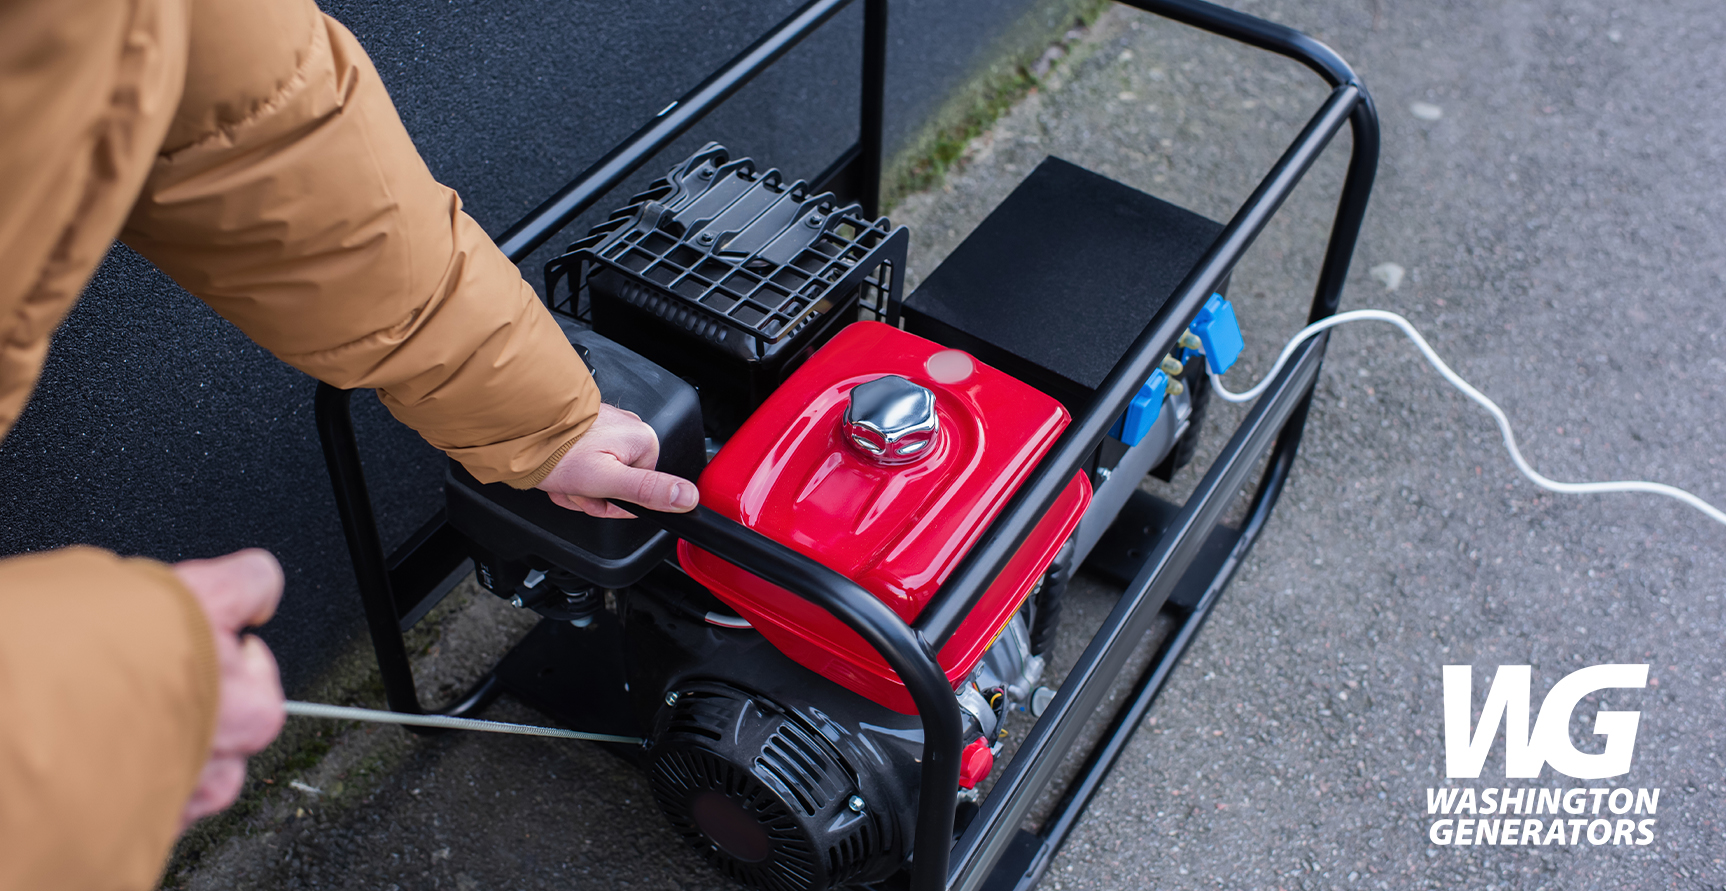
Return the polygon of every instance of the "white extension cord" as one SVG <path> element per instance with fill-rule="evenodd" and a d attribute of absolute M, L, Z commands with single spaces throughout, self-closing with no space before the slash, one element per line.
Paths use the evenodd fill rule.
<path fill-rule="evenodd" d="M 1343 312 L 1314 323 L 1301 330 L 1286 345 L 1270 370 L 1257 385 L 1242 393 L 1234 393 L 1226 389 L 1217 375 L 1210 374 L 1210 380 L 1217 395 L 1226 401 L 1240 403 L 1253 400 L 1263 393 L 1300 344 L 1327 329 L 1350 322 L 1371 320 L 1387 322 L 1397 326 L 1419 349 L 1431 365 L 1454 387 L 1487 410 L 1496 421 L 1511 459 L 1522 474 L 1539 487 L 1561 494 L 1594 494 L 1618 492 L 1642 492 L 1662 495 L 1676 499 L 1695 508 L 1721 524 L 1726 524 L 1726 513 L 1693 494 L 1669 485 L 1638 480 L 1578 483 L 1568 483 L 1552 480 L 1534 470 L 1519 451 L 1509 420 L 1500 407 L 1453 371 L 1436 353 L 1425 339 L 1405 317 L 1392 312 L 1368 309 Z"/>

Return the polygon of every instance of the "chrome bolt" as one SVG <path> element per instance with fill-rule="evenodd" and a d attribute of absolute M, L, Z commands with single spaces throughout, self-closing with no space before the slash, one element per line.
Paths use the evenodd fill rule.
<path fill-rule="evenodd" d="M 853 794 L 848 798 L 847 803 L 848 809 L 855 813 L 862 814 L 866 806 L 866 802 L 861 796 Z"/>
<path fill-rule="evenodd" d="M 675 691 L 671 691 L 666 694 L 664 702 L 668 706 L 675 706 L 679 699 L 679 694 Z"/>
<path fill-rule="evenodd" d="M 525 604 L 521 595 L 517 594 L 511 598 L 510 603 L 514 608 L 522 608 Z"/>
<path fill-rule="evenodd" d="M 697 242 L 704 244 L 711 244 L 715 238 L 714 234 L 709 232 L 702 232 L 697 237 Z"/>

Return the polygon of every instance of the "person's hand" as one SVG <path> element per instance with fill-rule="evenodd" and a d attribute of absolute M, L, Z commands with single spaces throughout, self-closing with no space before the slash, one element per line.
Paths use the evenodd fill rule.
<path fill-rule="evenodd" d="M 660 449 L 655 431 L 635 414 L 603 403 L 593 424 L 570 449 L 538 488 L 549 493 L 554 504 L 602 518 L 631 518 L 631 514 L 606 500 L 613 497 L 657 511 L 684 512 L 693 509 L 699 500 L 695 484 L 669 474 L 654 471 Z"/>
<path fill-rule="evenodd" d="M 278 734 L 285 720 L 284 698 L 275 661 L 267 646 L 257 636 L 240 634 L 242 629 L 262 624 L 272 616 L 283 591 L 283 573 L 276 559 L 265 550 L 249 549 L 213 559 L 185 561 L 172 568 L 202 606 L 215 637 L 220 677 L 220 699 L 210 757 L 182 814 L 182 827 L 232 804 L 242 788 L 247 758 L 266 747 Z"/>

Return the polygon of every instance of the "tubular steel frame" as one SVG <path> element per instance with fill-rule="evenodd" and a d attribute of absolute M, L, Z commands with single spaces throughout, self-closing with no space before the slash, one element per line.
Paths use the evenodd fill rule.
<path fill-rule="evenodd" d="M 630 509 L 681 537 L 829 610 L 871 644 L 905 681 L 925 724 L 924 758 L 909 887 L 917 891 L 1028 888 L 1036 884 L 1123 750 L 1267 522 L 1292 467 L 1329 335 L 1304 343 L 1249 413 L 1163 534 L 967 827 L 953 840 L 961 737 L 958 705 L 935 657 L 1152 371 L 1346 122 L 1353 129 L 1351 156 L 1309 315 L 1312 322 L 1335 313 L 1375 176 L 1379 150 L 1378 119 L 1369 93 L 1338 54 L 1299 31 L 1197 0 L 1124 0 L 1135 7 L 1296 60 L 1317 72 L 1333 89 L 1326 100 L 1098 389 L 1090 406 L 1072 423 L 914 623 L 908 625 L 851 580 L 705 507 L 685 515 Z M 499 239 L 500 248 L 518 263 L 852 0 L 812 0 L 580 175 Z M 349 392 L 320 384 L 316 405 L 319 429 L 391 708 L 420 712 L 400 635 L 406 609 L 398 606 L 362 475 L 349 412 Z M 864 0 L 860 139 L 823 176 L 823 186 L 849 180 L 869 215 L 878 215 L 888 0 Z M 1037 833 L 1019 828 L 1160 611 L 1179 588 L 1193 604 L 1161 647 Z M 1222 515 L 1268 450 L 1269 457 L 1240 530 L 1220 525 Z M 496 694 L 497 681 L 490 675 L 445 713 L 477 711 Z M 1226 554 L 1218 564 L 1194 559 L 1219 533 L 1225 537 Z"/>

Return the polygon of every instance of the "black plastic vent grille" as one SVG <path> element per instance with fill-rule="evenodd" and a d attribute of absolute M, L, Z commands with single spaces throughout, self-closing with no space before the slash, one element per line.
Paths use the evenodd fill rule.
<path fill-rule="evenodd" d="M 884 218 L 868 219 L 861 207 L 800 181 L 786 183 L 777 170 L 758 171 L 749 159 L 732 160 L 724 147 L 711 143 L 679 164 L 544 267 L 549 307 L 591 325 L 596 332 L 698 385 L 704 425 L 713 438 L 726 440 L 790 373 L 843 327 L 864 317 L 898 325 L 909 232 Z"/>
<path fill-rule="evenodd" d="M 691 693 L 684 696 L 670 713 L 670 719 L 666 733 L 691 734 L 713 740 L 721 740 L 727 712 L 732 708 L 730 700 L 703 693 Z"/>
<path fill-rule="evenodd" d="M 704 751 L 686 750 L 669 753 L 655 761 L 653 773 L 654 795 L 675 831 L 704 853 L 709 862 L 732 879 L 765 891 L 805 891 L 817 887 L 817 869 L 821 859 L 813 844 L 779 798 L 746 769 Z M 688 802 L 703 791 L 715 791 L 738 804 L 755 818 L 773 845 L 769 857 L 761 862 L 750 863 L 728 855 L 707 838 L 697 823 Z"/>
<path fill-rule="evenodd" d="M 789 724 L 783 726 L 769 739 L 755 763 L 761 770 L 778 781 L 778 785 L 795 800 L 807 816 L 815 816 L 850 786 L 847 782 L 843 788 L 839 783 L 843 769 L 815 744 L 801 728 Z"/>
<path fill-rule="evenodd" d="M 760 258 L 706 255 L 660 232 L 625 231 L 616 242 L 600 247 L 595 256 L 683 298 L 695 308 L 734 328 L 774 342 L 793 333 L 808 317 L 825 309 L 828 291 L 858 267 L 890 234 L 882 223 L 870 223 L 848 212 L 830 211 L 838 214 L 838 225 L 822 231 L 786 265 L 778 266 Z M 827 216 L 816 210 L 804 219 L 825 224 Z"/>
<path fill-rule="evenodd" d="M 655 799 L 674 829 L 718 869 L 739 883 L 766 891 L 826 891 L 851 880 L 881 878 L 896 865 L 888 853 L 882 815 L 872 808 L 850 809 L 859 779 L 827 739 L 771 702 L 723 685 L 707 684 L 684 690 L 661 715 L 652 751 L 651 778 Z"/>
<path fill-rule="evenodd" d="M 881 316 L 896 310 L 908 236 L 886 218 L 866 219 L 859 204 L 842 205 L 831 192 L 814 193 L 803 180 L 785 184 L 778 170 L 757 172 L 751 159 L 730 160 L 725 148 L 709 143 L 592 230 L 547 267 L 547 294 L 554 308 L 582 318 L 581 305 L 593 277 L 610 270 L 648 286 L 731 329 L 771 344 L 792 336 L 810 320 L 861 288 L 863 305 Z M 570 292 L 560 298 L 557 285 L 572 276 Z"/>
<path fill-rule="evenodd" d="M 880 843 L 873 825 L 866 821 L 860 823 L 857 830 L 841 839 L 828 850 L 828 872 L 842 882 L 861 872 L 880 848 Z"/>

